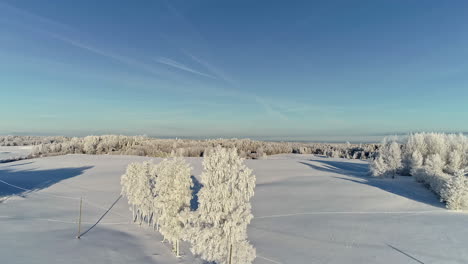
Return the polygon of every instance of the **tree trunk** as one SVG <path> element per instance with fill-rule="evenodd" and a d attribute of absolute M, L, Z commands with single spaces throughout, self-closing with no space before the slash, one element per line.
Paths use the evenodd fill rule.
<path fill-rule="evenodd" d="M 229 255 L 229 264 L 232 264 L 232 254 L 233 246 L 234 245 L 230 244 Z"/>

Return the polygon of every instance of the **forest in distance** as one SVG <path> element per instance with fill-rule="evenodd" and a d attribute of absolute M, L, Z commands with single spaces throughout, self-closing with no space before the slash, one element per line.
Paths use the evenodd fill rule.
<path fill-rule="evenodd" d="M 374 156 L 378 148 L 379 144 L 325 143 L 289 142 L 265 141 L 246 139 L 208 139 L 204 140 L 186 139 L 162 139 L 143 136 L 104 135 L 100 136 L 74 137 L 52 136 L 0 136 L 0 146 L 33 146 L 31 157 L 67 154 L 104 154 L 131 155 L 155 157 L 168 157 L 174 154 L 187 157 L 202 157 L 205 151 L 218 145 L 228 148 L 235 147 L 242 158 L 253 159 L 263 158 L 270 155 L 291 153 L 324 155 L 330 157 L 356 159 L 368 159 Z"/>

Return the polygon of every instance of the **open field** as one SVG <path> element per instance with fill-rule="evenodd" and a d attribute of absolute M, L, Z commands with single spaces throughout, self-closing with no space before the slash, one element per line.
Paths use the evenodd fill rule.
<path fill-rule="evenodd" d="M 34 146 L 0 146 L 0 162 L 7 160 L 14 159 L 19 159 L 27 157 L 31 152 L 33 147 Z"/>
<path fill-rule="evenodd" d="M 249 238 L 257 250 L 256 264 L 272 263 L 468 263 L 468 231 L 466 227 L 468 214 L 446 210 L 433 193 L 409 177 L 399 177 L 395 179 L 378 179 L 367 177 L 368 163 L 363 161 L 317 157 L 313 155 L 292 154 L 271 156 L 262 160 L 246 160 L 247 167 L 252 168 L 257 177 L 257 187 L 252 201 L 254 218 L 249 227 Z M 143 157 L 107 155 L 65 155 L 0 164 L 0 196 L 11 197 L 0 203 L 0 253 L 4 263 L 180 263 L 203 263 L 190 254 L 187 243 L 182 245 L 183 258 L 179 259 L 173 257 L 168 244 L 159 243 L 163 238 L 151 229 L 130 223 L 131 215 L 125 200 L 121 199 L 99 224 L 80 239 L 76 239 L 79 198 L 84 197 L 82 231 L 92 226 L 120 194 L 120 178 L 129 162 L 149 160 Z M 192 164 L 196 178 L 201 172 L 201 158 L 186 158 Z"/>

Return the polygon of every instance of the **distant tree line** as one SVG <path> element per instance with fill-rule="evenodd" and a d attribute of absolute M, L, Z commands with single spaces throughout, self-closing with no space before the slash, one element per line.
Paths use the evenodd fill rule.
<path fill-rule="evenodd" d="M 269 155 L 294 153 L 299 154 L 313 154 L 336 158 L 361 159 L 367 159 L 374 156 L 379 146 L 378 144 L 352 144 L 348 143 L 342 144 L 316 143 L 284 142 L 261 141 L 246 139 L 210 139 L 204 140 L 182 139 L 160 139 L 142 136 L 104 135 L 100 136 L 74 137 L 43 137 L 21 136 L 8 136 L 0 137 L 0 145 L 5 146 L 15 146 L 34 145 L 31 157 L 70 154 L 105 154 L 132 155 L 156 157 L 168 157 L 172 154 L 187 157 L 202 157 L 206 151 L 218 145 L 228 148 L 236 148 L 240 157 L 250 159 L 256 159 L 263 158 Z"/>
<path fill-rule="evenodd" d="M 67 138 L 62 136 L 15 136 L 10 135 L 6 136 L 0 136 L 0 146 L 26 146 L 33 145 L 48 144 L 58 142 L 63 142 L 68 139 Z"/>

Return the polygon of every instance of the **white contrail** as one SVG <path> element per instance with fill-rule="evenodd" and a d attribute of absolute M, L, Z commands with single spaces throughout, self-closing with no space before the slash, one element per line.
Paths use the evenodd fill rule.
<path fill-rule="evenodd" d="M 92 53 L 117 62 L 160 77 L 166 78 L 172 81 L 176 81 L 180 79 L 180 76 L 174 72 L 160 68 L 135 58 L 127 56 L 101 48 L 97 47 L 86 41 L 81 37 L 77 35 L 74 28 L 57 21 L 32 13 L 28 11 L 5 4 L 0 3 L 0 7 L 4 7 L 8 11 L 15 12 L 12 14 L 18 14 L 21 19 L 21 17 L 37 22 L 35 23 L 22 25 L 30 30 L 37 32 L 72 46 Z"/>
<path fill-rule="evenodd" d="M 161 57 L 161 58 L 156 59 L 156 61 L 162 64 L 173 67 L 174 68 L 188 72 L 196 74 L 201 76 L 206 77 L 213 79 L 217 79 L 216 77 L 209 74 L 204 73 L 193 69 L 181 63 L 180 63 L 168 58 Z"/>

